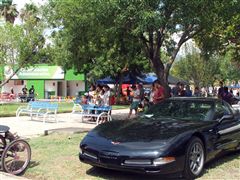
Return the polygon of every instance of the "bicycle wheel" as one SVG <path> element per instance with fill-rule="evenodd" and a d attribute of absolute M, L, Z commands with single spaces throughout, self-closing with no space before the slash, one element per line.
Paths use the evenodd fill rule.
<path fill-rule="evenodd" d="M 2 168 L 5 172 L 10 173 L 16 175 L 18 175 L 24 172 L 28 166 L 31 158 L 31 151 L 30 146 L 26 141 L 21 139 L 17 139 L 8 144 L 6 148 L 4 150 L 1 158 Z"/>

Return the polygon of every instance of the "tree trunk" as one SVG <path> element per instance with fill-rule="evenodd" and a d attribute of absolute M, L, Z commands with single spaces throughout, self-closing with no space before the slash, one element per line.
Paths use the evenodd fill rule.
<path fill-rule="evenodd" d="M 118 105 L 120 101 L 120 97 L 122 93 L 121 94 L 122 88 L 123 74 L 124 73 L 121 73 L 119 78 L 118 85 L 117 94 L 117 98 L 116 101 Z"/>
<path fill-rule="evenodd" d="M 169 73 L 164 67 L 164 66 L 160 60 L 160 57 L 155 57 L 151 60 L 152 62 L 152 64 L 158 79 L 160 82 L 160 83 L 164 88 L 164 94 L 166 98 L 170 97 L 170 91 L 171 91 L 169 86 L 168 83 L 168 77 Z"/>

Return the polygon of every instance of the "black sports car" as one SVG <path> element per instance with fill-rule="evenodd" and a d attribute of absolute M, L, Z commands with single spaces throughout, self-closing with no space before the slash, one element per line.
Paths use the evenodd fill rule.
<path fill-rule="evenodd" d="M 111 169 L 144 173 L 155 173 L 162 174 L 181 173 L 186 179 L 193 179 L 201 174 L 205 163 L 220 153 L 231 150 L 236 150 L 240 149 L 240 124 L 239 113 L 233 109 L 230 105 L 223 101 L 212 98 L 171 98 L 151 107 L 145 114 L 134 119 L 122 121 L 114 121 L 102 124 L 98 126 L 87 134 L 80 144 L 81 151 L 79 156 L 81 161 L 96 166 Z"/>

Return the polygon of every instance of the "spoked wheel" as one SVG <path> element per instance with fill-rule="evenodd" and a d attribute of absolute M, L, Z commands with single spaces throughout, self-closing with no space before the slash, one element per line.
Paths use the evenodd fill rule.
<path fill-rule="evenodd" d="M 107 122 L 112 121 L 112 119 L 111 115 L 107 114 L 109 113 L 103 112 L 100 114 L 99 115 L 97 118 L 97 122 L 96 120 L 97 125 Z"/>
<path fill-rule="evenodd" d="M 190 179 L 194 179 L 200 175 L 202 175 L 201 174 L 203 170 L 205 158 L 205 153 L 203 144 L 200 138 L 194 137 L 194 139 L 193 137 L 188 145 L 186 154 L 185 165 L 184 174 L 185 178 Z"/>
<path fill-rule="evenodd" d="M 8 173 L 15 174 L 13 175 L 18 175 L 24 172 L 28 166 L 31 158 L 31 150 L 29 145 L 25 140 L 19 139 L 11 142 L 4 150 L 2 154 L 1 161 L 3 170 Z"/>

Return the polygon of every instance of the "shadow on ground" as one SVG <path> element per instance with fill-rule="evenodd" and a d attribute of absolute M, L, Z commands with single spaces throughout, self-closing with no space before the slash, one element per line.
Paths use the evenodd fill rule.
<path fill-rule="evenodd" d="M 209 162 L 205 165 L 205 168 L 204 173 L 205 173 L 211 169 L 217 168 L 216 167 L 228 162 L 229 162 L 235 159 L 239 159 L 240 162 L 240 151 L 235 151 L 233 152 L 226 153 L 223 155 L 221 155 L 215 159 Z"/>
<path fill-rule="evenodd" d="M 105 169 L 101 168 L 93 167 L 88 170 L 87 171 L 86 173 L 91 176 L 98 177 L 105 179 L 114 180 L 146 180 L 144 179 L 151 180 L 185 180 L 182 178 L 175 178 L 168 176 L 151 175 L 139 174 L 118 171 Z M 235 159 L 240 159 L 240 151 L 236 152 L 234 152 L 226 154 L 217 159 L 213 160 L 205 165 L 205 169 L 203 173 L 203 174 L 207 173 L 208 170 L 215 168 L 220 165 L 228 162 Z"/>
<path fill-rule="evenodd" d="M 184 179 L 178 178 L 172 178 L 167 176 L 151 175 L 139 174 L 127 172 L 123 172 L 119 171 L 105 169 L 96 167 L 91 167 L 86 173 L 91 176 L 99 177 L 104 179 L 113 180 L 146 180 L 144 179 L 151 180 L 176 180 L 180 179 L 182 180 Z"/>
<path fill-rule="evenodd" d="M 39 165 L 40 165 L 40 163 L 36 161 L 30 161 L 28 168 L 33 168 Z"/>

